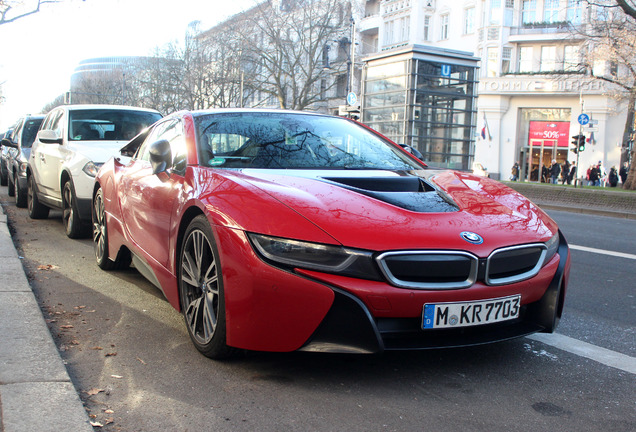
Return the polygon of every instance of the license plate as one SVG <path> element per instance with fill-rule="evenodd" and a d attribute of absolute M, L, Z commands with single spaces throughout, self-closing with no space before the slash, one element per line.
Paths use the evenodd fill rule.
<path fill-rule="evenodd" d="M 422 328 L 424 329 L 474 326 L 494 323 L 518 318 L 519 314 L 521 297 L 520 295 L 515 295 L 507 297 L 477 301 L 429 304 L 425 304 L 423 310 Z"/>

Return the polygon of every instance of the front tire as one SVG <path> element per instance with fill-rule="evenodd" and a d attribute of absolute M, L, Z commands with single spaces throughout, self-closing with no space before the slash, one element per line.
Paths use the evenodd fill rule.
<path fill-rule="evenodd" d="M 14 179 L 10 172 L 7 175 L 7 180 L 8 184 L 7 185 L 8 188 L 7 192 L 9 197 L 11 197 L 15 196 L 15 192 Z"/>
<path fill-rule="evenodd" d="M 178 277 L 179 289 L 182 311 L 191 339 L 196 347 L 203 355 L 215 359 L 229 358 L 237 351 L 226 345 L 226 332 L 224 291 L 218 252 L 210 225 L 205 216 L 198 216 L 191 222 L 186 230 L 180 252 Z"/>
<path fill-rule="evenodd" d="M 103 192 L 100 187 L 93 198 L 92 213 L 93 241 L 96 260 L 97 265 L 103 270 L 114 270 L 128 267 L 131 261 L 129 253 L 120 252 L 114 261 L 109 258 L 109 249 L 108 234 L 106 222 L 104 202 Z"/>
<path fill-rule="evenodd" d="M 77 203 L 74 191 L 70 180 L 64 183 L 62 196 L 63 206 L 63 212 L 62 217 L 66 235 L 70 238 L 75 239 L 84 237 L 85 231 L 81 221 L 77 207 Z"/>
<path fill-rule="evenodd" d="M 24 191 L 20 189 L 18 176 L 17 173 L 14 177 L 14 193 L 16 202 L 16 206 L 20 208 L 25 208 L 27 205 L 27 197 Z"/>
<path fill-rule="evenodd" d="M 35 188 L 35 183 L 33 179 L 33 176 L 29 176 L 28 180 L 27 189 L 27 206 L 30 219 L 44 219 L 48 217 L 50 209 L 39 202 Z"/>

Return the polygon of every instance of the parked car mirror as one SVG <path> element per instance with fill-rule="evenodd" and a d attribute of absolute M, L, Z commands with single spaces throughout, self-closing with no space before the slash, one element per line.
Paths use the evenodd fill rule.
<path fill-rule="evenodd" d="M 13 148 L 17 148 L 18 146 L 17 144 L 12 142 L 9 138 L 4 138 L 3 140 L 2 138 L 1 145 L 4 146 Z"/>
<path fill-rule="evenodd" d="M 171 149 L 169 141 L 164 139 L 152 143 L 149 148 L 149 152 L 152 169 L 153 174 L 158 174 L 166 171 L 171 167 L 172 163 L 172 156 Z"/>
<path fill-rule="evenodd" d="M 418 150 L 411 146 L 406 144 L 398 144 L 408 152 L 412 154 L 417 158 L 423 161 L 424 159 L 422 154 Z"/>
<path fill-rule="evenodd" d="M 37 139 L 43 143 L 48 144 L 62 144 L 64 139 L 55 132 L 56 131 L 50 130 L 42 130 L 38 132 Z"/>

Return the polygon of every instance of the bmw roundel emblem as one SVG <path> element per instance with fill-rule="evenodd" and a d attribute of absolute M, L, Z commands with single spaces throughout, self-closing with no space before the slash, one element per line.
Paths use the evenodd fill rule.
<path fill-rule="evenodd" d="M 477 234 L 472 232 L 465 231 L 460 233 L 460 236 L 466 241 L 470 243 L 478 245 L 478 244 L 482 244 L 484 240 L 481 236 Z"/>

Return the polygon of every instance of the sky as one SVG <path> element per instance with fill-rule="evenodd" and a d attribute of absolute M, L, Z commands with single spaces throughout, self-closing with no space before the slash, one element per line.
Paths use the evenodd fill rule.
<path fill-rule="evenodd" d="M 0 133 L 9 127 L 22 115 L 38 113 L 49 102 L 69 90 L 71 73 L 82 59 L 105 56 L 141 56 L 150 55 L 154 49 L 175 41 L 182 41 L 189 23 L 193 21 L 201 21 L 200 29 L 204 30 L 256 4 L 255 0 L 65 0 L 58 4 L 43 6 L 38 13 L 11 23 L 0 25 L 0 81 L 4 98 L 0 103 Z M 25 1 L 34 4 L 32 0 Z"/>

